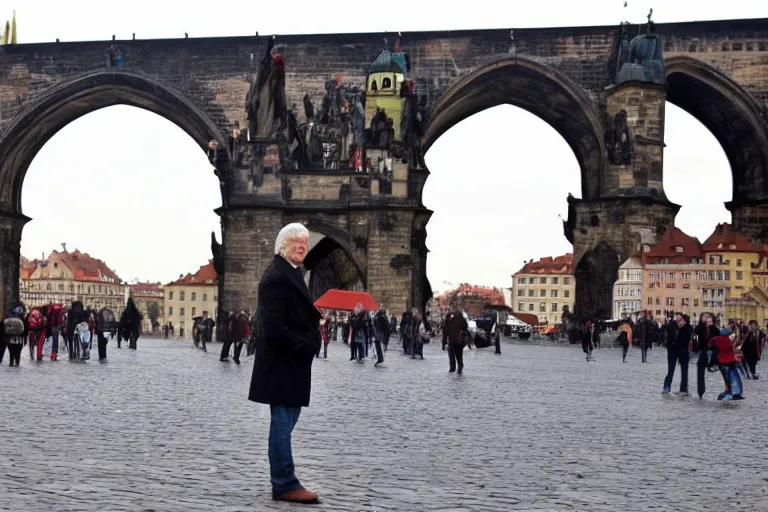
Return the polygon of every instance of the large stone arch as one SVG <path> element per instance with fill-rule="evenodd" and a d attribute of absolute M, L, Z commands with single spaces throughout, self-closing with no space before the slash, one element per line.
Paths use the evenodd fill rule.
<path fill-rule="evenodd" d="M 207 151 L 209 142 L 216 139 L 219 148 L 212 163 L 224 178 L 229 177 L 231 160 L 227 140 L 213 121 L 199 108 L 181 94 L 143 75 L 121 70 L 110 69 L 82 75 L 50 88 L 3 127 L 3 137 L 0 143 L 0 252 L 3 256 L 0 260 L 0 310 L 4 311 L 8 304 L 18 298 L 20 243 L 23 227 L 30 219 L 22 214 L 21 195 L 24 178 L 31 162 L 45 143 L 67 124 L 86 114 L 105 107 L 122 104 L 149 110 L 171 121 L 193 138 L 203 151 Z M 225 187 L 221 186 L 219 192 L 225 204 Z M 224 278 L 220 275 L 220 288 L 224 286 Z"/>
<path fill-rule="evenodd" d="M 214 165 L 224 173 L 228 172 L 230 157 L 225 137 L 211 119 L 199 108 L 179 93 L 145 76 L 125 71 L 111 69 L 83 75 L 52 88 L 30 108 L 26 109 L 10 122 L 0 143 L 0 206 L 7 212 L 21 215 L 21 190 L 27 169 L 36 155 L 49 139 L 65 126 L 79 117 L 105 107 L 122 104 L 145 109 L 164 117 L 178 126 L 193 138 L 203 151 L 207 151 L 209 141 L 216 140 L 219 144 L 218 158 Z"/>
<path fill-rule="evenodd" d="M 755 98 L 735 81 L 713 66 L 698 59 L 687 56 L 675 56 L 665 60 L 665 67 L 667 86 L 667 101 L 683 109 L 705 125 L 720 143 L 730 163 L 733 180 L 733 203 L 748 202 L 768 196 L 768 141 L 765 122 L 760 104 Z"/>
<path fill-rule="evenodd" d="M 424 152 L 445 132 L 459 122 L 479 112 L 498 105 L 509 104 L 525 109 L 547 122 L 563 137 L 575 153 L 581 169 L 582 196 L 586 199 L 600 198 L 604 155 L 603 130 L 601 118 L 590 96 L 569 78 L 549 66 L 527 58 L 513 57 L 485 64 L 458 81 L 442 95 L 432 110 L 429 126 L 423 140 Z"/>

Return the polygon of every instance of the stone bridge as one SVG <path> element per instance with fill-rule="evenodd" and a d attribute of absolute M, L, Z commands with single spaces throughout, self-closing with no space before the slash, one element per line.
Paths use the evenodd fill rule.
<path fill-rule="evenodd" d="M 645 243 L 654 243 L 673 222 L 679 206 L 668 202 L 663 189 L 664 108 L 666 100 L 686 110 L 710 129 L 724 149 L 732 169 L 734 194 L 729 206 L 735 227 L 759 242 L 768 242 L 768 19 L 595 27 L 487 30 L 380 34 L 289 35 L 245 37 L 31 44 L 0 46 L 0 308 L 18 295 L 19 245 L 25 222 L 20 199 L 25 173 L 39 149 L 61 128 L 86 113 L 118 103 L 148 109 L 178 124 L 206 151 L 220 182 L 222 243 L 214 252 L 220 275 L 220 311 L 254 308 L 259 277 L 272 257 L 275 234 L 288 221 L 303 221 L 318 238 L 306 262 L 314 295 L 332 287 L 364 288 L 397 313 L 412 305 L 423 305 L 431 292 L 426 276 L 428 211 L 422 203 L 422 189 L 429 173 L 422 156 L 443 132 L 474 113 L 501 104 L 513 104 L 536 114 L 555 128 L 571 146 L 581 167 L 582 199 L 569 198 L 569 216 L 563 230 L 574 246 L 577 280 L 576 314 L 593 318 L 610 316 L 611 288 L 621 262 Z M 503 148 L 481 148 L 494 151 L 505 159 Z"/>

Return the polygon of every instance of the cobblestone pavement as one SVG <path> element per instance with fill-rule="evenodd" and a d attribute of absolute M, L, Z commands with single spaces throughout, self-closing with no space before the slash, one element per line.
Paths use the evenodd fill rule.
<path fill-rule="evenodd" d="M 425 346 L 425 361 L 412 360 L 389 350 L 384 368 L 350 362 L 347 347 L 332 342 L 328 360 L 316 360 L 311 408 L 304 410 L 294 435 L 294 455 L 303 485 L 320 493 L 324 504 L 309 508 L 326 511 L 500 511 L 523 510 L 635 511 L 652 510 L 766 510 L 768 485 L 767 459 L 768 381 L 746 381 L 746 401 L 726 404 L 713 400 L 723 385 L 717 375 L 709 374 L 706 400 L 660 396 L 666 361 L 664 350 L 652 349 L 649 364 L 640 364 L 637 350 L 622 365 L 619 349 L 596 350 L 596 363 L 586 363 L 579 348 L 514 344 L 505 340 L 501 357 L 488 348 L 466 354 L 465 375 L 448 375 L 446 355 L 435 342 Z M 216 343 L 207 354 L 182 341 L 140 340 L 138 352 L 110 347 L 109 363 L 31 363 L 24 353 L 21 368 L 0 367 L 3 439 L 0 449 L 0 509 L 14 511 L 255 511 L 296 509 L 270 500 L 267 458 L 268 407 L 246 401 L 252 365 L 250 358 L 241 366 L 218 362 Z"/>

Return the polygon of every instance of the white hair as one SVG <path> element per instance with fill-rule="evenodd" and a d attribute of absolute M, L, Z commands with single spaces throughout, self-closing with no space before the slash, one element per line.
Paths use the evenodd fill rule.
<path fill-rule="evenodd" d="M 278 234 L 275 243 L 275 255 L 283 255 L 288 240 L 299 238 L 309 238 L 309 231 L 302 223 L 292 223 L 283 227 Z"/>

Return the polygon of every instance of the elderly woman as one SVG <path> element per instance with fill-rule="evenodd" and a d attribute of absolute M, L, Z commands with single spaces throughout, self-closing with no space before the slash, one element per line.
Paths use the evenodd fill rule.
<path fill-rule="evenodd" d="M 319 322 L 323 315 L 315 308 L 300 269 L 308 250 L 309 232 L 302 224 L 294 223 L 284 227 L 277 236 L 274 259 L 263 275 L 258 291 L 258 332 L 249 400 L 270 405 L 271 418 L 268 447 L 273 500 L 300 503 L 318 503 L 318 495 L 304 489 L 295 475 L 291 444 L 291 434 L 299 418 L 301 408 L 310 405 L 311 368 L 319 343 Z"/>

